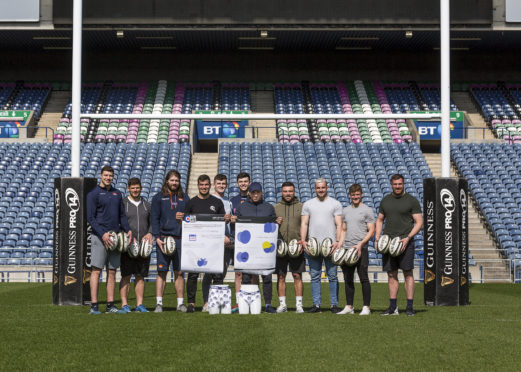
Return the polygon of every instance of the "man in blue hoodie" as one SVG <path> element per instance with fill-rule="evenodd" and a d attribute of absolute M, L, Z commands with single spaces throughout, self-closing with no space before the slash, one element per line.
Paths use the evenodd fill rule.
<path fill-rule="evenodd" d="M 100 184 L 87 194 L 86 207 L 87 219 L 91 226 L 93 231 L 91 238 L 91 254 L 92 272 L 90 281 L 91 303 L 90 314 L 96 315 L 101 314 L 98 307 L 98 297 L 99 279 L 101 272 L 106 265 L 107 269 L 107 300 L 106 313 L 117 313 L 118 309 L 114 304 L 114 295 L 116 271 L 120 264 L 120 252 L 109 249 L 114 245 L 110 238 L 109 231 L 117 233 L 121 231 L 127 232 L 130 241 L 132 237 L 132 233 L 125 213 L 122 195 L 120 191 L 112 187 L 114 172 L 113 168 L 109 166 L 104 166 L 101 171 L 100 178 Z"/>
<path fill-rule="evenodd" d="M 162 299 L 166 282 L 166 278 L 171 262 L 173 267 L 175 279 L 175 288 L 177 296 L 177 311 L 186 312 L 187 308 L 184 304 L 184 279 L 183 274 L 180 270 L 181 246 L 181 235 L 182 221 L 186 204 L 190 198 L 183 191 L 180 183 L 181 177 L 178 171 L 174 170 L 170 170 L 166 176 L 161 191 L 154 196 L 152 200 L 151 222 L 152 226 L 152 232 L 156 242 L 157 266 L 158 275 L 156 281 L 156 305 L 155 312 L 163 312 L 163 303 Z M 163 246 L 164 239 L 169 236 L 174 237 L 176 245 L 176 252 L 173 256 L 166 255 Z"/>
<path fill-rule="evenodd" d="M 274 207 L 263 200 L 262 186 L 257 181 L 250 184 L 248 191 L 248 199 L 236 208 L 236 216 L 253 217 L 275 217 L 278 224 L 281 224 L 282 218 L 277 218 Z M 276 309 L 272 307 L 271 303 L 272 297 L 272 274 L 262 275 L 263 283 L 263 292 L 265 303 L 265 311 L 268 313 L 276 313 Z M 258 277 L 243 273 L 242 277 L 243 281 L 243 284 L 258 284 Z M 233 222 L 237 221 L 235 217 L 232 221 Z"/>

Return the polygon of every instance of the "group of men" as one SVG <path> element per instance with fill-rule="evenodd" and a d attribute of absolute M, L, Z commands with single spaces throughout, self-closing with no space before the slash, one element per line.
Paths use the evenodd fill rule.
<path fill-rule="evenodd" d="M 315 180 L 316 197 L 303 203 L 297 199 L 294 183 L 284 182 L 281 186 L 282 199 L 274 207 L 263 199 L 262 185 L 252 182 L 248 173 L 239 173 L 236 180 L 240 193 L 227 201 L 224 196 L 227 186 L 227 177 L 220 173 L 213 179 L 214 195 L 210 194 L 212 183 L 207 175 L 198 176 L 198 194 L 190 199 L 181 187 L 181 175 L 175 170 L 170 170 L 166 175 L 161 191 L 154 196 L 151 204 L 141 197 L 141 184 L 138 178 L 128 180 L 128 197 L 123 198 L 121 192 L 112 186 L 114 170 L 107 165 L 101 169 L 100 182 L 87 196 L 87 219 L 93 229 L 92 240 L 91 314 L 101 314 L 98 304 L 99 277 L 103 268 L 107 267 L 107 313 L 127 313 L 132 310 L 128 303 L 131 275 L 135 277 L 136 312 L 149 312 L 143 304 L 144 280 L 149 273 L 150 258 L 131 257 L 127 254 L 108 249 L 113 244 L 108 231 L 126 232 L 130 240 L 156 242 L 157 271 L 155 312 L 162 312 L 166 277 L 171 264 L 174 272 L 174 282 L 177 299 L 177 311 L 194 313 L 199 273 L 188 273 L 186 281 L 187 305 L 184 304 L 185 278 L 180 266 L 182 250 L 182 221 L 185 215 L 200 214 L 224 215 L 226 224 L 224 241 L 224 265 L 222 274 L 204 274 L 202 281 L 203 305 L 202 311 L 208 311 L 209 286 L 222 284 L 234 252 L 234 225 L 238 217 L 273 217 L 279 227 L 279 238 L 288 243 L 295 238 L 299 243 L 300 254 L 297 258 L 277 257 L 276 270 L 279 307 L 272 307 L 272 274 L 261 275 L 265 313 L 279 313 L 288 311 L 286 300 L 286 278 L 289 267 L 293 277 L 296 300 L 295 311 L 303 314 L 303 274 L 308 260 L 313 304 L 308 313 L 321 313 L 321 278 L 323 264 L 328 278 L 331 312 L 337 314 L 354 314 L 354 272 L 357 271 L 362 287 L 363 305 L 360 315 L 370 315 L 371 290 L 368 275 L 368 242 L 373 238 L 376 247 L 382 234 L 401 237 L 402 252 L 397 258 L 385 253 L 382 258 L 383 270 L 388 273 L 389 307 L 380 315 L 398 315 L 397 296 L 399 287 L 398 270 L 403 270 L 407 300 L 406 315 L 413 315 L 414 281 L 414 246 L 411 240 L 421 229 L 423 223 L 419 201 L 405 191 L 403 176 L 396 174 L 391 177 L 392 192 L 381 200 L 377 219 L 370 207 L 363 203 L 363 190 L 359 184 L 353 184 L 349 189 L 351 204 L 344 209 L 339 201 L 328 195 L 327 180 L 319 178 Z M 331 260 L 334 250 L 355 247 L 360 258 L 355 266 L 341 265 L 345 282 L 346 307 L 339 309 L 337 267 Z M 316 238 L 319 243 L 328 238 L 333 241 L 330 257 L 312 257 L 307 249 L 310 236 Z M 259 285 L 259 276 L 235 271 L 235 283 L 236 303 L 232 311 L 237 311 L 241 286 Z M 121 309 L 114 305 L 115 273 L 120 265 L 121 269 L 120 291 Z M 175 239 L 176 249 L 174 255 L 166 255 L 163 245 L 167 236 Z"/>

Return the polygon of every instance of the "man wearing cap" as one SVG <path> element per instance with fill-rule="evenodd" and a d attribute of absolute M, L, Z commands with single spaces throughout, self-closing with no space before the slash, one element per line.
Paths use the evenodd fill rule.
<path fill-rule="evenodd" d="M 232 218 L 232 222 L 236 222 L 237 218 L 242 216 L 247 217 L 276 217 L 275 209 L 272 205 L 264 201 L 263 198 L 262 186 L 257 181 L 250 184 L 248 191 L 248 199 L 237 207 L 236 211 L 236 215 Z M 276 313 L 276 309 L 272 307 L 271 303 L 272 295 L 272 274 L 262 275 L 263 283 L 263 292 L 265 303 L 265 311 L 268 313 Z M 252 276 L 248 274 L 243 274 L 242 284 L 258 284 L 258 276 Z M 276 221 L 279 225 L 281 222 L 281 218 L 277 218 Z"/>

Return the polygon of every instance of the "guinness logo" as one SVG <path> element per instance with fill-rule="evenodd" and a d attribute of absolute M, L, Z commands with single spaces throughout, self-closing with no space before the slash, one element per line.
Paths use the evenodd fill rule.
<path fill-rule="evenodd" d="M 467 281 L 466 277 L 462 276 L 460 276 L 460 286 L 462 286 L 466 284 L 467 282 Z"/>
<path fill-rule="evenodd" d="M 68 275 L 65 276 L 64 285 L 67 286 L 73 284 L 77 282 L 77 279 L 75 277 Z"/>
<path fill-rule="evenodd" d="M 435 275 L 431 270 L 426 270 L 425 273 L 425 283 L 428 283 L 434 280 L 436 276 Z"/>
<path fill-rule="evenodd" d="M 88 269 L 84 269 L 83 272 L 83 284 L 90 282 L 91 272 L 92 271 Z"/>
<path fill-rule="evenodd" d="M 442 287 L 453 284 L 454 283 L 454 279 L 450 278 L 451 277 L 442 276 L 441 281 L 441 285 Z"/>
<path fill-rule="evenodd" d="M 59 278 L 58 280 L 58 276 L 55 274 L 54 273 L 53 280 L 53 285 L 54 285 L 58 284 Z"/>

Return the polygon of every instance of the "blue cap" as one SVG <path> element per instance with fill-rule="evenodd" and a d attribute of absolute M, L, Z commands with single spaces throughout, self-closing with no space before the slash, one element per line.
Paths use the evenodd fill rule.
<path fill-rule="evenodd" d="M 261 191 L 262 193 L 262 188 L 261 184 L 257 182 L 254 182 L 250 184 L 249 188 L 249 192 L 257 191 Z"/>

